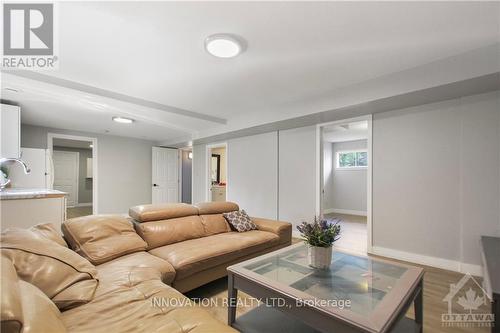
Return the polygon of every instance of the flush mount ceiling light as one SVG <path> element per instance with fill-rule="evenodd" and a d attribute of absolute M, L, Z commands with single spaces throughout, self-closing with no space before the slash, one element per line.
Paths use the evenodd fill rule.
<path fill-rule="evenodd" d="M 244 45 L 242 41 L 238 38 L 232 35 L 228 34 L 216 34 L 210 36 L 205 39 L 205 48 L 207 52 L 216 57 L 223 58 L 230 58 L 235 57 L 241 53 L 244 49 Z"/>
<path fill-rule="evenodd" d="M 126 124 L 130 124 L 134 122 L 134 120 L 129 118 L 114 116 L 116 117 L 112 117 L 112 120 L 116 122 Z"/>

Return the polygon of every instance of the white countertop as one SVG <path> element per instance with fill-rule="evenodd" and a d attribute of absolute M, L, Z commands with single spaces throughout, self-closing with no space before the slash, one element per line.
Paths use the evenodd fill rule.
<path fill-rule="evenodd" d="M 28 199 L 47 198 L 55 198 L 60 197 L 67 196 L 67 193 L 56 190 L 39 188 L 38 189 L 28 188 L 6 188 L 0 192 L 0 200 Z"/>

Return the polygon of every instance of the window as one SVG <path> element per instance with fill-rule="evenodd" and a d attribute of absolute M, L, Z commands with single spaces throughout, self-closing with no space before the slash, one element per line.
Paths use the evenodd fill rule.
<path fill-rule="evenodd" d="M 340 151 L 336 153 L 337 161 L 336 165 L 337 169 L 359 169 L 368 167 L 367 155 L 367 151 L 360 150 L 358 151 Z"/>

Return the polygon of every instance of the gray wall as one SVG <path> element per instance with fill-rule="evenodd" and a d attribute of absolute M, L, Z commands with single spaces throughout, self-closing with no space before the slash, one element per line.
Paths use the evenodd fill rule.
<path fill-rule="evenodd" d="M 152 150 L 153 142 L 144 140 L 91 133 L 57 129 L 26 125 L 22 125 L 21 132 L 21 145 L 25 147 L 47 149 L 47 132 L 73 135 L 77 135 L 97 138 L 98 164 L 98 213 L 127 213 L 129 207 L 140 204 L 151 203 L 151 188 Z"/>
<path fill-rule="evenodd" d="M 373 236 L 374 246 L 477 265 L 480 261 L 479 235 L 500 235 L 500 98 L 497 92 L 468 97 L 375 115 L 373 123 Z"/>
<path fill-rule="evenodd" d="M 373 115 L 373 244 L 375 248 L 437 258 L 451 269 L 466 269 L 448 263 L 479 265 L 479 235 L 500 235 L 500 92 L 495 92 Z M 271 166 L 267 169 L 272 172 L 275 162 L 279 163 L 280 183 L 255 184 L 247 188 L 248 180 L 258 181 L 259 177 L 248 173 L 254 165 L 262 165 L 257 148 L 263 146 L 259 135 L 240 139 L 244 144 L 232 147 L 239 150 L 237 154 L 227 153 L 230 161 L 228 191 L 237 190 L 242 209 L 246 207 L 246 198 L 265 198 L 272 203 L 275 193 L 279 199 L 278 218 L 296 223 L 303 216 L 314 215 L 315 210 L 310 202 L 316 192 L 315 182 L 311 180 L 316 161 L 310 154 L 316 150 L 315 143 L 306 133 L 314 134 L 314 127 L 287 131 L 286 135 L 280 135 L 279 149 L 275 152 L 277 159 L 270 155 L 267 147 L 264 157 L 271 158 Z M 194 146 L 194 169 L 193 192 L 202 193 L 204 198 L 206 172 L 205 145 Z M 246 172 L 238 172 L 238 180 L 231 181 L 232 166 L 244 165 Z M 277 145 L 273 140 L 267 140 L 267 145 Z"/>
<path fill-rule="evenodd" d="M 303 221 L 310 221 L 314 218 L 316 207 L 316 166 L 315 162 L 316 158 L 316 126 L 310 126 L 283 131 L 279 131 L 279 186 L 278 190 L 279 198 L 279 219 L 291 222 L 294 226 L 293 230 L 296 231 L 295 227 Z"/>
<path fill-rule="evenodd" d="M 236 202 L 252 216 L 276 219 L 278 215 L 278 191 L 277 187 L 278 181 L 278 140 L 277 131 L 263 134 L 229 140 L 227 146 L 227 157 L 228 167 L 227 174 L 228 178 L 227 187 L 227 200 Z"/>
<path fill-rule="evenodd" d="M 181 181 L 182 187 L 182 202 L 190 204 L 192 203 L 192 160 L 188 158 L 189 151 L 181 151 L 182 160 L 182 183 Z"/>
<path fill-rule="evenodd" d="M 77 152 L 79 155 L 79 168 L 78 191 L 78 203 L 81 204 L 88 203 L 92 203 L 92 194 L 93 188 L 92 184 L 93 180 L 92 178 L 86 178 L 87 170 L 87 158 L 92 158 L 92 149 L 86 149 L 63 147 L 59 147 L 59 146 L 54 148 L 54 150 Z"/>
<path fill-rule="evenodd" d="M 367 207 L 367 169 L 343 169 L 345 170 L 336 169 L 336 154 L 338 151 L 354 149 L 352 150 L 367 148 L 367 140 L 350 141 L 333 143 L 324 142 L 324 148 L 325 157 L 324 166 L 325 187 L 324 189 L 324 210 L 328 212 L 328 210 L 346 210 L 356 212 L 360 214 L 366 213 Z M 326 167 L 330 165 L 329 169 Z"/>

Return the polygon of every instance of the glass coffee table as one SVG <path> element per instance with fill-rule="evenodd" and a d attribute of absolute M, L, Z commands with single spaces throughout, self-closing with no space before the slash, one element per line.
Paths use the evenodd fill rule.
<path fill-rule="evenodd" d="M 235 265 L 228 267 L 228 325 L 234 325 L 237 304 L 237 291 L 240 290 L 263 302 L 268 307 L 279 310 L 304 323 L 316 332 L 396 332 L 399 323 L 404 317 L 409 307 L 414 303 L 415 317 L 411 332 L 422 332 L 423 309 L 422 304 L 423 282 L 423 269 L 371 257 L 353 254 L 339 250 L 333 249 L 332 263 L 329 270 L 320 270 L 309 267 L 307 263 L 307 247 L 303 244 L 297 244 Z"/>

